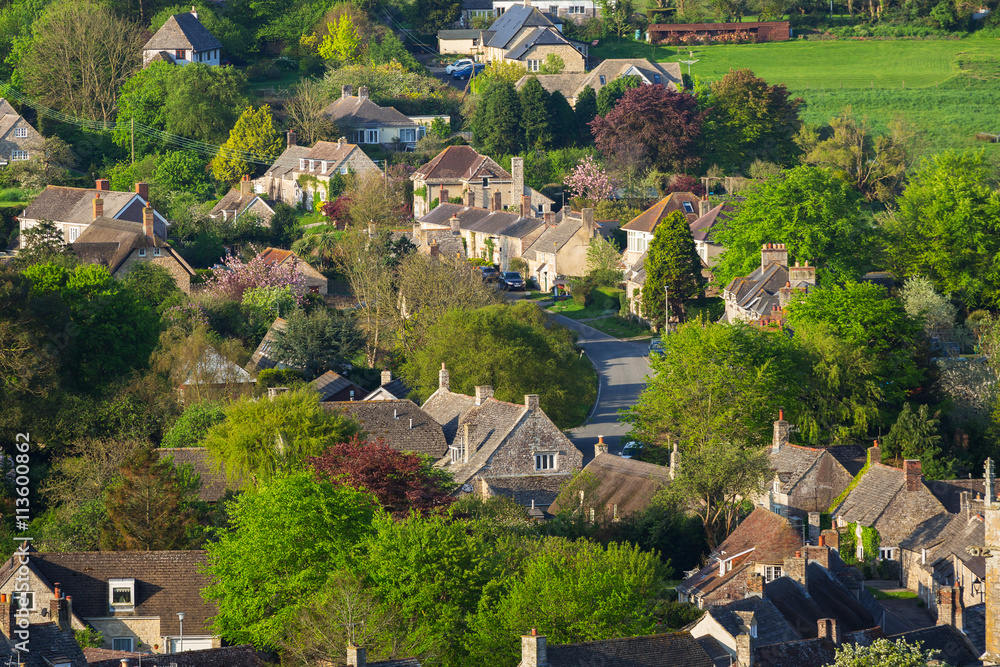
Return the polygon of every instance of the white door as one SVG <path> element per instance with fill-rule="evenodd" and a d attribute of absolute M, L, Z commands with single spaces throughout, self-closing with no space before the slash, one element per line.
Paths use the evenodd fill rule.
<path fill-rule="evenodd" d="M 188 651 L 208 649 L 212 648 L 212 637 L 197 636 L 199 637 L 184 637 L 183 642 L 183 651 Z M 181 643 L 179 638 L 175 637 L 169 639 L 170 652 L 177 652 L 181 650 Z"/>

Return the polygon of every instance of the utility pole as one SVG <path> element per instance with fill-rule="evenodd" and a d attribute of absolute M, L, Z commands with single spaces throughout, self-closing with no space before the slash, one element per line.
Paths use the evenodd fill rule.
<path fill-rule="evenodd" d="M 130 118 L 131 132 L 131 162 L 134 167 L 134 117 Z"/>
<path fill-rule="evenodd" d="M 665 306 L 666 310 L 665 321 L 665 326 L 664 335 L 669 335 L 669 287 L 665 284 Z"/>

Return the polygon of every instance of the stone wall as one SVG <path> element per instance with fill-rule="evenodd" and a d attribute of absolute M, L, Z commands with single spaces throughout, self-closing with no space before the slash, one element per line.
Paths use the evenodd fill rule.
<path fill-rule="evenodd" d="M 153 248 L 147 248 L 145 256 L 140 257 L 137 250 L 133 251 L 130 256 L 126 259 L 115 273 L 115 277 L 120 279 L 125 277 L 134 265 L 141 262 L 150 262 L 167 270 L 175 280 L 179 289 L 186 293 L 190 293 L 191 287 L 190 280 L 191 276 L 166 249 L 162 249 L 160 255 L 153 255 Z"/>
<path fill-rule="evenodd" d="M 165 649 L 160 631 L 160 619 L 156 617 L 116 617 L 114 618 L 100 618 L 88 619 L 88 621 L 95 629 L 103 634 L 105 642 L 103 648 L 113 649 L 113 638 L 131 637 L 133 641 L 133 649 L 143 653 L 153 650 L 159 652 Z"/>
<path fill-rule="evenodd" d="M 534 456 L 536 452 L 556 453 L 557 459 L 557 466 L 553 473 L 562 473 L 575 471 L 581 469 L 583 464 L 583 455 L 561 431 L 540 410 L 534 410 L 515 427 L 504 442 L 490 458 L 478 474 L 485 477 L 498 476 L 540 474 L 535 469 Z"/>
<path fill-rule="evenodd" d="M 518 58 L 518 61 L 525 63 L 529 60 L 539 60 L 543 65 L 548 54 L 552 53 L 562 58 L 565 66 L 561 73 L 586 72 L 584 56 L 572 46 L 565 44 L 559 44 L 557 45 L 539 45 L 531 48 Z"/>
<path fill-rule="evenodd" d="M 29 614 L 29 622 L 33 624 L 50 622 L 53 620 L 49 613 L 51 601 L 55 599 L 53 591 L 49 588 L 48 584 L 44 583 L 31 571 L 28 578 L 29 591 L 34 593 L 35 601 L 34 608 Z M 13 594 L 17 583 L 15 579 L 16 574 L 12 574 L 9 578 L 0 585 L 0 592 L 9 596 Z M 84 625 L 78 621 L 74 621 L 71 614 L 71 624 L 74 629 L 84 629 Z M 63 590 L 63 594 L 72 596 L 72 591 Z"/>

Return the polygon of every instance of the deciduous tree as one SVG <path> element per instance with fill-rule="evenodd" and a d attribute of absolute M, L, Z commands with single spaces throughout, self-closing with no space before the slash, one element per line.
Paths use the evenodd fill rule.
<path fill-rule="evenodd" d="M 617 77 L 602 88 L 596 96 L 596 109 L 598 115 L 604 116 L 611 112 L 623 97 L 629 89 L 636 88 L 642 85 L 642 81 L 640 77 L 635 75 Z"/>
<path fill-rule="evenodd" d="M 943 667 L 948 667 L 948 663 L 936 661 L 938 651 L 924 650 L 918 645 L 909 644 L 901 639 L 894 642 L 880 637 L 868 646 L 845 644 L 837 648 L 835 661 L 825 667 L 867 667 L 877 665 L 881 667 L 927 667 L 931 665 L 939 665 Z"/>
<path fill-rule="evenodd" d="M 569 176 L 565 178 L 564 182 L 571 192 L 577 196 L 585 199 L 591 204 L 609 199 L 614 195 L 618 185 L 617 181 L 601 166 L 595 162 L 593 156 L 587 155 L 574 167 Z"/>
<path fill-rule="evenodd" d="M 318 80 L 312 79 L 304 79 L 291 88 L 290 95 L 285 101 L 285 109 L 303 145 L 310 146 L 321 140 L 325 140 L 336 135 L 337 129 L 335 125 L 328 115 L 324 113 L 331 100 L 328 87 Z"/>

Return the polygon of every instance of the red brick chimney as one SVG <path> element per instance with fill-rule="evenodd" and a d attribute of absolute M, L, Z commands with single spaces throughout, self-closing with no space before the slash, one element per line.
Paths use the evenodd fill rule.
<path fill-rule="evenodd" d="M 244 175 L 241 180 L 240 186 L 241 194 L 241 198 L 246 197 L 253 193 L 253 184 L 248 175 Z"/>
<path fill-rule="evenodd" d="M 148 183 L 144 182 L 137 182 L 135 185 L 135 191 L 147 204 L 149 201 L 149 188 Z"/>
<path fill-rule="evenodd" d="M 289 130 L 286 134 L 286 139 L 287 147 L 293 147 L 297 145 L 297 135 L 293 130 Z"/>
<path fill-rule="evenodd" d="M 93 200 L 92 204 L 93 214 L 93 219 L 95 220 L 104 216 L 104 206 L 103 208 L 104 201 L 98 193 Z"/>
<path fill-rule="evenodd" d="M 58 582 L 54 587 L 54 596 L 50 601 L 50 617 L 52 621 L 56 623 L 60 630 L 66 631 L 70 629 L 69 613 L 68 608 L 68 601 L 63 595 Z"/>
<path fill-rule="evenodd" d="M 436 239 L 432 239 L 428 246 L 428 252 L 431 257 L 437 257 L 439 253 L 439 245 Z"/>
<path fill-rule="evenodd" d="M 145 236 L 152 240 L 155 235 L 154 223 L 155 219 L 153 207 L 147 206 L 143 210 L 143 228 Z"/>
<path fill-rule="evenodd" d="M 868 462 L 870 464 L 881 463 L 881 450 L 879 446 L 879 441 L 875 440 L 872 447 L 867 450 Z"/>
<path fill-rule="evenodd" d="M 0 630 L 7 638 L 11 638 L 12 629 L 16 627 L 16 623 L 15 616 L 16 606 L 13 602 L 12 598 L 6 594 L 0 594 Z"/>
<path fill-rule="evenodd" d="M 956 586 L 952 587 L 943 587 L 938 590 L 937 595 L 937 625 L 951 625 L 960 631 L 964 631 L 963 622 L 964 605 L 963 598 L 963 590 L 961 586 Z"/>
<path fill-rule="evenodd" d="M 908 459 L 904 461 L 904 471 L 906 486 L 906 491 L 910 492 L 917 491 L 921 488 L 922 482 L 922 468 L 920 460 Z"/>
<path fill-rule="evenodd" d="M 97 179 L 95 186 L 98 191 L 110 191 L 110 181 L 107 179 Z"/>

